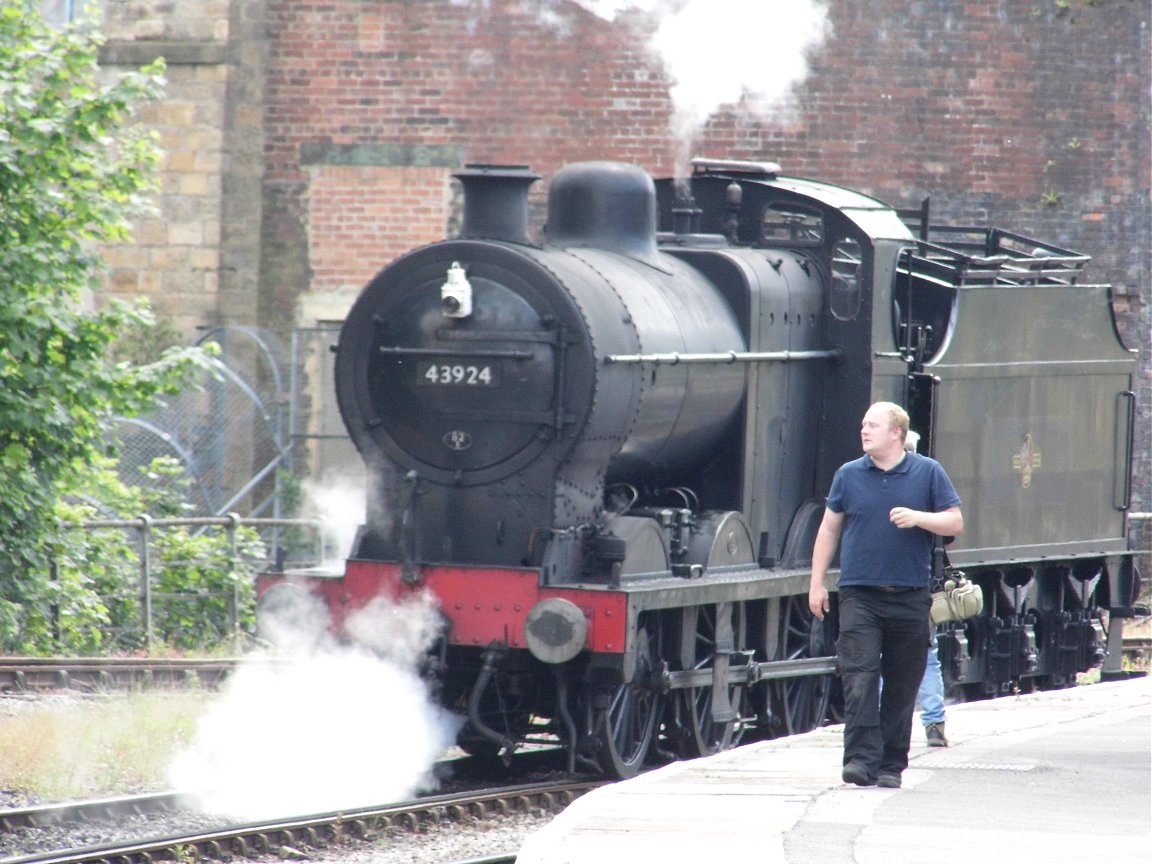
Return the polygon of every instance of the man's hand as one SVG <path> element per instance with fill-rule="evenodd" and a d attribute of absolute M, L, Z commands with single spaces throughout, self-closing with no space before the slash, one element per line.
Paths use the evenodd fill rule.
<path fill-rule="evenodd" d="M 957 536 L 963 531 L 963 517 L 959 507 L 954 507 L 938 512 L 919 511 L 904 507 L 895 507 L 890 510 L 889 517 L 892 523 L 901 529 L 916 527 L 943 536 Z"/>
<path fill-rule="evenodd" d="M 905 507 L 894 507 L 890 512 L 889 517 L 891 522 L 899 528 L 910 528 L 919 526 L 918 517 L 922 515 L 920 511 L 916 511 Z"/>
<path fill-rule="evenodd" d="M 823 620 L 824 616 L 830 609 L 829 600 L 829 594 L 822 584 L 810 587 L 809 598 L 809 608 L 817 619 Z"/>

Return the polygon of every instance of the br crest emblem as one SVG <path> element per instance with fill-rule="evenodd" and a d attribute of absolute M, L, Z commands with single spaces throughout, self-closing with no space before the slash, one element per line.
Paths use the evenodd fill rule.
<path fill-rule="evenodd" d="M 1041 451 L 1034 447 L 1032 435 L 1029 433 L 1024 436 L 1021 448 L 1012 458 L 1014 470 L 1020 472 L 1022 489 L 1030 486 L 1033 472 L 1041 466 Z"/>

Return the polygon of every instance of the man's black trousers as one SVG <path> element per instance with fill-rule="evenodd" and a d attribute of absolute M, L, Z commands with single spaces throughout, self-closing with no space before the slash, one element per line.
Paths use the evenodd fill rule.
<path fill-rule="evenodd" d="M 845 701 L 844 764 L 853 759 L 861 761 L 873 775 L 880 773 L 900 773 L 907 767 L 915 700 L 925 668 L 930 635 L 929 615 L 931 599 L 928 589 L 892 590 L 858 586 L 841 586 L 838 590 L 840 627 L 837 648 Z"/>

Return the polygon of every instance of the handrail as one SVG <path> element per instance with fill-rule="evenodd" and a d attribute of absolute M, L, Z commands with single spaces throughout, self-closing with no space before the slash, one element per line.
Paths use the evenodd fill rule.
<path fill-rule="evenodd" d="M 1135 422 L 1137 400 L 1136 393 L 1130 390 L 1117 393 L 1117 405 L 1118 423 L 1120 422 L 1121 400 L 1127 400 L 1127 412 L 1123 415 L 1127 427 L 1124 439 L 1124 457 L 1120 460 L 1121 474 L 1120 483 L 1121 493 L 1119 499 L 1114 499 L 1113 505 L 1116 510 L 1127 511 L 1131 505 L 1132 483 L 1131 471 L 1129 467 L 1132 463 L 1134 444 Z"/>
<path fill-rule="evenodd" d="M 839 360 L 842 356 L 842 352 L 839 348 L 829 350 L 813 350 L 766 352 L 741 352 L 733 351 L 710 353 L 683 353 L 675 352 L 646 354 L 608 355 L 604 361 L 609 364 L 627 364 L 652 363 L 657 365 L 702 364 L 706 363 L 721 364 L 771 362 L 786 362 L 804 360 Z"/>
<path fill-rule="evenodd" d="M 151 646 L 155 642 L 153 603 L 154 598 L 168 596 L 154 593 L 153 586 L 156 572 L 163 569 L 163 562 L 157 561 L 152 551 L 152 536 L 157 529 L 181 527 L 222 528 L 227 532 L 229 549 L 229 569 L 234 572 L 240 560 L 237 532 L 240 527 L 268 528 L 306 527 L 315 529 L 316 537 L 314 550 L 317 564 L 325 560 L 324 521 L 317 518 L 287 518 L 243 517 L 233 512 L 222 516 L 200 517 L 152 517 L 146 514 L 132 518 L 114 518 L 94 519 L 65 523 L 66 528 L 88 532 L 106 529 L 123 529 L 138 532 L 135 539 L 139 580 L 140 624 L 146 645 Z M 237 579 L 233 582 L 229 604 L 230 626 L 233 638 L 239 640 L 242 634 L 240 616 L 242 601 L 240 594 L 243 580 Z"/>

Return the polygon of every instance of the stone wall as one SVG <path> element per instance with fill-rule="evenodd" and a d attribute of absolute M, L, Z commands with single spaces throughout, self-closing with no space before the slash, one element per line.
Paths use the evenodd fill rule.
<path fill-rule="evenodd" d="M 158 132 L 162 151 L 161 186 L 153 214 L 137 223 L 134 246 L 112 248 L 106 256 L 110 267 L 107 294 L 125 299 L 146 295 L 161 318 L 183 336 L 190 337 L 199 329 L 226 323 L 252 324 L 256 315 L 261 207 L 264 37 L 262 4 L 248 0 L 196 0 L 137 2 L 106 1 L 101 65 L 111 72 L 135 69 L 161 56 L 166 62 L 166 97 L 144 107 L 139 120 Z"/>

